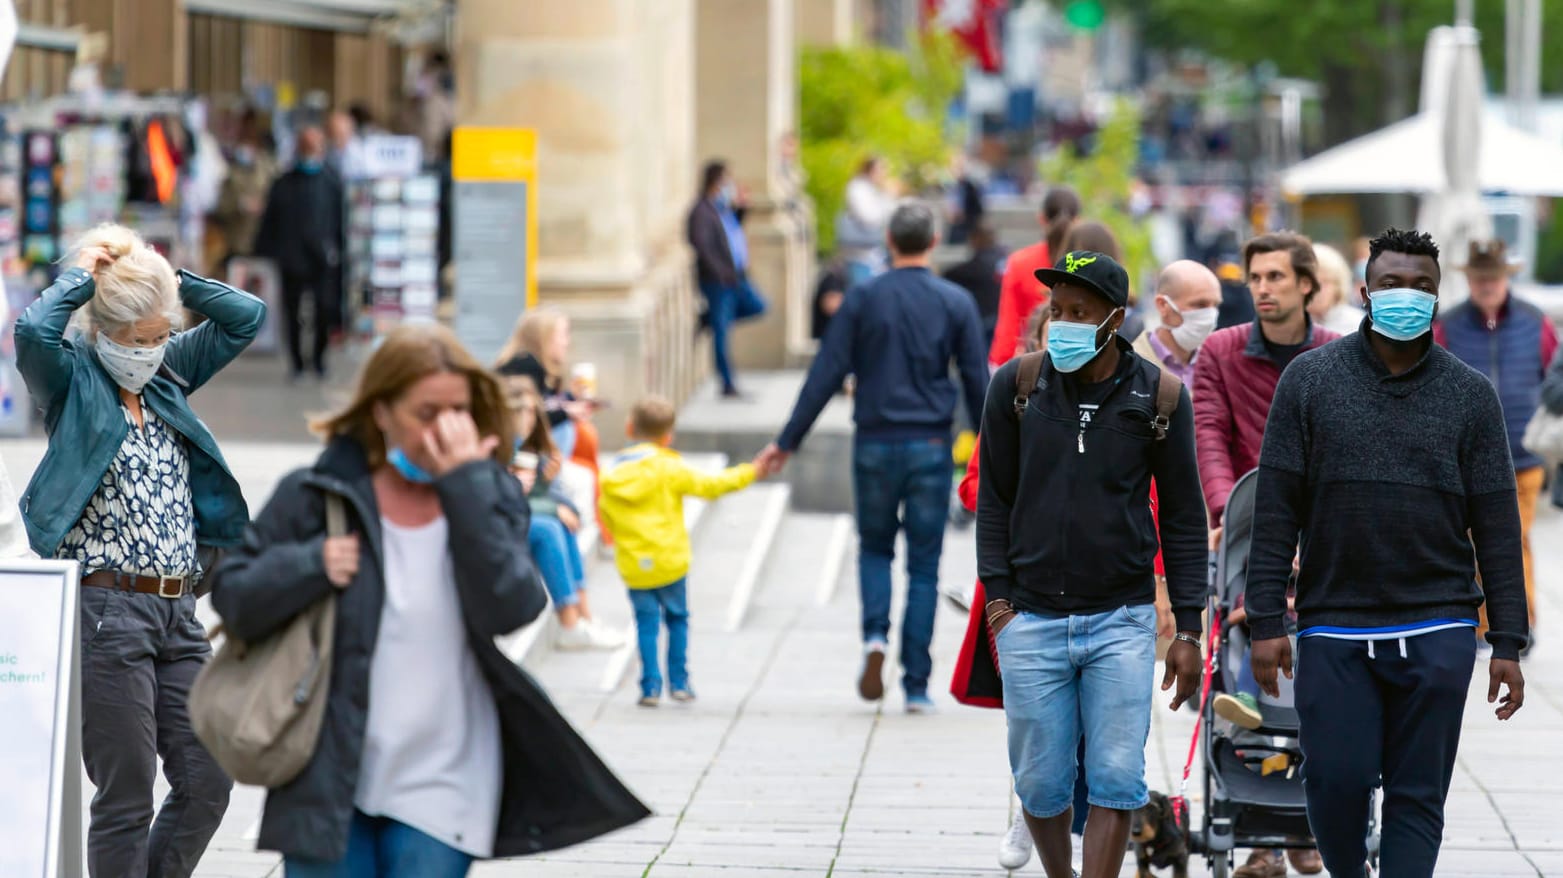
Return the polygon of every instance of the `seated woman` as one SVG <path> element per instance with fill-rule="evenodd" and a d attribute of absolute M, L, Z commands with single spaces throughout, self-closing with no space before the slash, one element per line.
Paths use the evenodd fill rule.
<path fill-rule="evenodd" d="M 592 618 L 583 587 L 584 569 L 576 535 L 580 528 L 579 510 L 556 482 L 563 461 L 542 415 L 543 399 L 528 377 L 507 375 L 503 380 L 507 401 L 513 414 L 517 438 L 512 468 L 527 494 L 532 514 L 528 537 L 529 546 L 561 623 L 555 646 L 561 649 L 613 649 L 624 644 L 624 637 L 609 630 Z"/>

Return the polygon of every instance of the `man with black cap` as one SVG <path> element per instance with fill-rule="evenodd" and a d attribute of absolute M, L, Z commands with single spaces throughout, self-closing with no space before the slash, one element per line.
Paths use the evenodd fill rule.
<path fill-rule="evenodd" d="M 1160 543 L 1178 633 L 1168 652 L 1162 690 L 1177 687 L 1171 706 L 1176 710 L 1196 691 L 1201 669 L 1200 633 L 1206 570 L 1206 533 L 1189 394 L 1175 376 L 1140 356 L 1117 333 L 1129 301 L 1127 272 L 1106 254 L 1075 250 L 1035 276 L 1051 288 L 1048 352 L 1019 358 L 997 370 L 983 412 L 977 533 L 979 572 L 989 599 L 986 610 L 1002 672 L 1011 766 L 1026 818 L 1049 878 L 1069 878 L 1071 808 L 1078 739 L 1084 734 L 1091 809 L 1084 841 L 1084 878 L 1119 875 L 1133 811 L 1148 803 L 1143 754 L 1149 730 L 1156 643 L 1154 560 Z M 1159 493 L 1159 531 L 1148 500 L 1153 477 Z"/>

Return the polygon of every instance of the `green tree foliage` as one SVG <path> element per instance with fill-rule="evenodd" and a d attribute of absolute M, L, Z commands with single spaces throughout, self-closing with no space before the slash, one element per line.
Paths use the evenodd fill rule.
<path fill-rule="evenodd" d="M 932 184 L 946 169 L 953 152 L 954 136 L 945 123 L 946 109 L 961 87 L 964 53 L 957 40 L 946 34 L 931 34 L 920 41 L 920 51 L 910 55 L 879 46 L 863 45 L 841 48 L 804 48 L 800 62 L 801 162 L 807 176 L 807 189 L 816 206 L 819 246 L 824 253 L 834 248 L 834 220 L 842 207 L 845 186 L 866 158 L 877 154 L 887 161 L 891 171 L 915 191 Z"/>
<path fill-rule="evenodd" d="M 1051 184 L 1068 184 L 1077 190 L 1083 206 L 1083 218 L 1103 223 L 1112 231 L 1123 249 L 1124 264 L 1137 295 L 1145 278 L 1156 270 L 1149 229 L 1145 223 L 1134 218 L 1127 207 L 1138 157 L 1140 114 L 1130 101 L 1119 100 L 1108 118 L 1096 133 L 1094 152 L 1081 156 L 1068 144 L 1041 161 L 1040 176 Z"/>
<path fill-rule="evenodd" d="M 1317 80 L 1325 86 L 1326 132 L 1331 144 L 1398 120 L 1416 109 L 1423 50 L 1429 29 L 1453 22 L 1454 3 L 1443 0 L 1202 0 L 1108 0 L 1110 7 L 1133 14 L 1143 26 L 1143 34 L 1152 45 L 1173 50 L 1194 48 L 1239 64 L 1273 63 L 1278 74 Z M 1475 24 L 1482 34 L 1482 53 L 1491 89 L 1503 88 L 1505 3 L 1483 0 L 1475 4 Z M 1542 91 L 1553 92 L 1563 89 L 1563 0 L 1543 0 Z"/>

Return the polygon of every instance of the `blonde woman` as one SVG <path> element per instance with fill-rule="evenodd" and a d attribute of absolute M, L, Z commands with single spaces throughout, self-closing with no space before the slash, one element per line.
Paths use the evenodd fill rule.
<path fill-rule="evenodd" d="M 259 299 L 231 287 L 175 270 L 131 229 L 103 225 L 79 242 L 75 263 L 19 317 L 15 329 L 18 366 L 49 431 L 49 449 L 25 493 L 22 509 L 32 547 L 40 556 L 76 560 L 81 568 L 82 752 L 87 774 L 96 787 L 86 852 L 91 876 L 190 876 L 227 807 L 231 782 L 193 736 L 186 708 L 188 689 L 210 654 L 203 627 L 195 618 L 198 545 L 227 548 L 238 544 L 248 517 L 244 499 L 213 438 L 187 400 L 252 341 L 267 311 Z M 159 756 L 171 789 L 154 821 L 153 786 Z M 209 318 L 191 332 L 175 333 L 185 308 Z M 66 333 L 75 314 L 79 331 Z"/>
<path fill-rule="evenodd" d="M 314 466 L 287 476 L 247 532 L 243 545 L 223 560 L 212 601 L 232 634 L 250 641 L 276 630 L 300 611 L 332 595 L 338 603 L 329 699 L 316 751 L 301 776 L 267 794 L 258 846 L 283 853 L 287 878 L 458 878 L 475 859 L 532 854 L 578 843 L 637 821 L 648 814 L 563 719 L 540 688 L 496 647 L 493 639 L 529 623 L 546 608 L 546 595 L 527 547 L 529 507 L 519 480 L 506 469 L 513 453 L 513 423 L 499 384 L 443 326 L 403 326 L 389 333 L 364 366 L 354 398 L 342 411 L 313 424 L 327 446 Z M 327 537 L 325 496 L 340 496 L 349 512 L 350 535 Z"/>
<path fill-rule="evenodd" d="M 1313 248 L 1316 259 L 1319 290 L 1305 306 L 1314 323 L 1342 335 L 1348 335 L 1358 330 L 1365 315 L 1363 310 L 1351 303 L 1359 298 L 1352 271 L 1344 256 L 1332 246 L 1314 243 Z"/>

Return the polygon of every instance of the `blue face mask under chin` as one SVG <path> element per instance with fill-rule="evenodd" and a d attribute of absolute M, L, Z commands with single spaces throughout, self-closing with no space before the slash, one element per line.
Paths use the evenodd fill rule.
<path fill-rule="evenodd" d="M 435 481 L 435 477 L 412 461 L 400 447 L 392 447 L 387 454 L 387 460 L 399 473 L 407 481 L 417 484 L 431 484 Z"/>
<path fill-rule="evenodd" d="M 1402 342 L 1416 340 L 1431 330 L 1437 302 L 1437 296 L 1425 291 L 1407 288 L 1397 288 L 1374 291 L 1369 296 L 1372 330 L 1389 339 Z"/>
<path fill-rule="evenodd" d="M 1047 350 L 1055 368 L 1061 373 L 1074 373 L 1095 358 L 1111 339 L 1099 345 L 1096 340 L 1102 329 L 1108 325 L 1117 309 L 1113 310 L 1103 322 L 1095 325 L 1057 320 L 1050 322 L 1047 339 Z"/>

